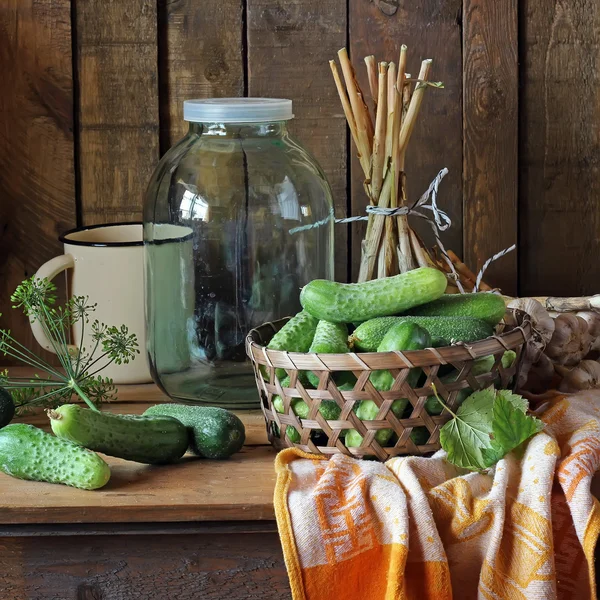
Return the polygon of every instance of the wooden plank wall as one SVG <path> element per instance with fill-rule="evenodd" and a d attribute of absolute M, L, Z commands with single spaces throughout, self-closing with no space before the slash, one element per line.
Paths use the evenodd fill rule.
<path fill-rule="evenodd" d="M 26 321 L 10 308 L 9 296 L 18 282 L 60 251 L 57 234 L 75 225 L 140 219 L 144 189 L 158 158 L 183 134 L 182 100 L 194 97 L 261 95 L 293 98 L 296 117 L 291 129 L 319 159 L 331 182 L 338 216 L 364 211 L 361 176 L 326 62 L 346 44 L 367 90 L 362 59 L 367 54 L 395 61 L 400 42 L 409 44 L 409 69 L 415 72 L 421 59 L 434 58 L 432 79 L 445 81 L 445 90 L 429 90 L 407 159 L 410 198 L 416 198 L 442 166 L 451 171 L 442 185 L 440 203 L 454 221 L 444 240 L 476 270 L 493 253 L 517 242 L 519 250 L 492 266 L 488 279 L 512 294 L 585 294 L 599 291 L 600 209 L 600 44 L 595 34 L 600 28 L 600 4 L 595 0 L 424 0 L 418 4 L 405 0 L 41 0 L 0 0 L 0 71 L 5 79 L 0 87 L 0 298 L 1 326 L 8 326 L 29 345 L 32 341 Z M 343 281 L 355 276 L 362 226 L 339 226 L 336 237 L 336 277 Z"/>

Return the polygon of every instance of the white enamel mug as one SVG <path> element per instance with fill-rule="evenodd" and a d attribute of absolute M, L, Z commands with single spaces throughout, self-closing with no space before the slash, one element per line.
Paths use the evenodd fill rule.
<path fill-rule="evenodd" d="M 152 382 L 147 360 L 144 305 L 143 256 L 143 229 L 141 223 L 116 223 L 79 228 L 67 232 L 58 238 L 64 245 L 64 254 L 51 259 L 38 269 L 36 277 L 51 280 L 63 271 L 67 271 L 68 291 L 69 296 L 88 296 L 91 303 L 97 304 L 96 309 L 90 316 L 90 321 L 97 320 L 109 326 L 126 325 L 137 337 L 140 353 L 128 364 L 117 365 L 113 363 L 100 371 L 101 376 L 112 378 L 115 383 L 126 384 Z M 43 332 L 39 323 L 35 322 L 30 324 L 35 338 L 44 349 L 53 352 L 52 344 Z M 91 326 L 84 331 L 84 347 L 91 348 L 93 344 Z M 73 340 L 79 340 L 81 333 L 79 322 L 73 329 Z"/>

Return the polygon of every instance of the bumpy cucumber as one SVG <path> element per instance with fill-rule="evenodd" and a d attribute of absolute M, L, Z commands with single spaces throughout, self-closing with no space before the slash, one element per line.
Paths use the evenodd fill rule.
<path fill-rule="evenodd" d="M 430 346 L 431 342 L 431 337 L 427 330 L 423 328 L 416 323 L 408 321 L 400 321 L 391 327 L 378 347 L 376 352 L 404 351 L 421 350 Z M 388 370 L 380 370 L 372 373 L 370 379 L 376 389 L 380 391 L 386 391 L 390 390 L 394 381 L 394 377 Z M 411 388 L 418 380 L 422 369 L 412 369 L 407 379 Z"/>
<path fill-rule="evenodd" d="M 431 338 L 428 332 L 423 328 L 411 321 L 401 321 L 393 325 L 377 348 L 377 352 L 420 350 L 430 346 Z M 394 377 L 389 371 L 380 370 L 371 374 L 370 381 L 378 391 L 389 391 L 393 385 Z M 371 400 L 366 400 L 361 402 L 356 412 L 358 418 L 362 420 L 374 420 L 379 410 L 375 402 Z M 348 447 L 358 447 L 362 442 L 362 436 L 355 430 L 349 430 L 346 435 L 345 442 Z M 401 417 L 408 403 L 408 398 L 402 398 L 393 401 L 391 409 L 397 417 Z M 380 445 L 385 446 L 389 441 L 393 433 L 392 429 L 378 430 L 374 438 Z M 422 370 L 418 367 L 410 371 L 407 378 L 407 382 L 412 388 L 417 382 Z"/>
<path fill-rule="evenodd" d="M 6 390 L 4 388 L 0 388 L 0 428 L 5 426 L 11 421 L 14 416 L 15 412 L 15 407 L 14 402 L 10 393 Z"/>
<path fill-rule="evenodd" d="M 87 448 L 113 456 L 142 463 L 155 464 L 173 462 L 184 454 L 189 444 L 188 430 L 179 420 L 166 416 L 117 415 L 105 412 L 99 412 L 72 404 L 67 404 L 48 412 L 52 429 L 56 436 L 73 442 Z"/>
<path fill-rule="evenodd" d="M 319 413 L 327 420 L 337 420 L 341 412 L 340 408 L 334 400 L 328 400 L 326 399 L 321 402 L 319 409 Z M 309 408 L 305 401 L 299 398 L 296 398 L 291 400 L 290 407 L 295 415 L 302 419 L 308 418 L 309 412 Z M 272 403 L 275 409 L 280 414 L 284 412 L 284 406 L 283 399 L 278 395 L 273 397 Z"/>
<path fill-rule="evenodd" d="M 430 436 L 430 433 L 427 427 L 422 426 L 413 428 L 409 437 L 413 442 L 417 446 L 426 444 Z"/>
<path fill-rule="evenodd" d="M 313 339 L 318 322 L 318 319 L 307 312 L 303 310 L 290 319 L 272 338 L 267 347 L 268 349 L 292 352 L 308 352 Z"/>
<path fill-rule="evenodd" d="M 449 345 L 453 342 L 471 342 L 486 338 L 493 334 L 493 328 L 486 322 L 479 319 L 464 317 L 433 317 L 404 316 L 400 317 L 382 317 L 369 320 L 357 327 L 350 337 L 350 342 L 356 351 L 371 352 L 376 351 L 384 336 L 394 324 L 403 321 L 412 321 L 427 330 L 432 338 L 432 345 L 437 346 Z"/>
<path fill-rule="evenodd" d="M 505 303 L 502 297 L 496 294 L 483 292 L 483 293 L 451 294 L 445 295 L 432 302 L 416 307 L 406 313 L 410 315 L 423 316 L 459 316 L 477 318 L 485 321 L 493 327 L 502 320 L 506 310 Z"/>
<path fill-rule="evenodd" d="M 345 353 L 349 352 L 348 341 L 348 331 L 345 323 L 334 323 L 322 320 L 317 325 L 313 340 L 309 349 L 309 353 Z M 310 383 L 316 387 L 319 383 L 319 379 L 317 375 L 311 371 L 307 373 Z"/>
<path fill-rule="evenodd" d="M 88 490 L 98 489 L 104 486 L 110 479 L 110 468 L 102 458 L 93 452 L 69 441 L 55 437 L 31 425 L 18 423 L 6 426 L 0 432 L 0 470 L 16 478 L 62 484 Z"/>
<path fill-rule="evenodd" d="M 267 346 L 268 349 L 303 353 L 308 352 L 313 339 L 318 322 L 318 319 L 307 312 L 303 310 L 290 319 L 273 337 Z M 285 377 L 286 373 L 284 369 L 278 368 L 276 371 L 277 378 L 281 379 Z M 263 373 L 267 372 L 263 367 Z"/>
<path fill-rule="evenodd" d="M 488 355 L 475 360 L 471 368 L 471 373 L 475 376 L 482 375 L 491 371 L 495 361 L 494 355 Z M 431 415 L 438 415 L 442 413 L 443 408 L 436 397 L 433 395 L 426 400 L 425 407 L 426 412 Z M 509 368 L 516 358 L 516 353 L 511 350 L 504 352 L 501 361 L 503 368 Z M 473 393 L 472 388 L 468 387 L 459 390 L 456 399 L 456 407 L 460 406 L 465 399 Z M 451 383 L 455 382 L 458 376 L 459 372 L 455 370 L 451 373 L 440 378 L 443 383 Z"/>
<path fill-rule="evenodd" d="M 222 408 L 203 406 L 195 406 L 175 404 L 158 404 L 149 408 L 144 412 L 144 416 L 165 416 L 174 418 L 181 422 L 187 428 L 190 435 L 190 450 L 195 454 L 204 458 L 217 459 L 225 459 L 237 452 L 242 448 L 245 441 L 245 427 L 241 420 L 234 414 Z"/>
<path fill-rule="evenodd" d="M 318 319 L 334 322 L 348 323 L 356 321 L 362 321 L 380 316 L 397 314 L 418 305 L 433 301 L 443 294 L 447 284 L 445 276 L 437 269 L 427 268 L 420 268 L 396 276 L 355 284 L 345 284 L 324 280 L 313 280 L 302 289 L 300 300 L 304 309 Z"/>

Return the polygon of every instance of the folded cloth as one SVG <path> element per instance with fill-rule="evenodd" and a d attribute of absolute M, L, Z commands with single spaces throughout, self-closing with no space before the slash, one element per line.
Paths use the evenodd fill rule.
<path fill-rule="evenodd" d="M 600 466 L 600 392 L 594 391 L 567 396 L 555 395 L 541 417 L 547 427 L 531 439 L 522 453 L 513 452 L 487 472 L 467 472 L 448 463 L 442 450 L 431 457 L 397 457 L 384 464 L 336 455 L 328 459 L 292 449 L 283 450 L 276 459 L 275 511 L 294 600 L 443 600 L 450 599 L 513 600 L 595 599 L 594 551 L 600 530 L 600 505 L 591 492 L 592 477 Z"/>

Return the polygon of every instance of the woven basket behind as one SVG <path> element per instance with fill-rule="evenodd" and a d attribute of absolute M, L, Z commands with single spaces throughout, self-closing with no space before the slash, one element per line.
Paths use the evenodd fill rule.
<path fill-rule="evenodd" d="M 433 393 L 433 385 L 451 410 L 455 410 L 457 393 L 462 389 L 480 390 L 498 380 L 503 387 L 511 387 L 519 368 L 523 345 L 531 336 L 531 325 L 520 311 L 506 313 L 503 333 L 468 345 L 460 344 L 446 347 L 404 352 L 329 354 L 292 353 L 267 349 L 266 345 L 288 319 L 265 324 L 251 331 L 246 338 L 246 349 L 253 365 L 270 442 L 278 449 L 294 446 L 311 453 L 328 455 L 340 453 L 361 458 L 373 457 L 383 461 L 396 455 L 424 455 L 440 449 L 439 429 L 451 417 L 446 410 L 436 417 L 425 412 L 425 402 Z M 370 373 L 377 370 L 389 370 L 395 378 L 391 391 L 377 391 L 369 380 Z M 373 400 L 380 409 L 375 420 L 361 420 L 355 415 L 354 405 L 361 400 Z M 358 380 L 351 391 L 340 391 L 332 376 L 341 371 L 352 371 Z M 493 354 L 495 360 L 491 372 L 476 376 L 470 372 L 474 359 Z M 322 400 L 334 400 L 341 410 L 338 420 L 325 420 L 319 410 Z M 397 418 L 391 410 L 393 400 L 407 398 L 413 409 L 406 418 Z M 419 366 L 427 376 L 423 386 L 413 389 L 406 379 L 411 369 Z M 311 370 L 319 377 L 318 389 L 307 389 L 298 379 L 299 372 Z M 306 419 L 299 419 L 290 408 L 291 400 L 301 397 L 310 409 Z M 356 429 L 363 438 L 361 446 L 348 448 L 344 444 L 344 432 L 349 429 Z M 437 373 L 443 365 L 452 365 L 460 373 L 453 383 L 444 383 Z M 430 436 L 425 444 L 415 445 L 409 436 L 415 427 L 426 427 Z M 383 447 L 374 438 L 379 429 L 393 429 L 392 445 Z M 514 350 L 518 357 L 509 368 L 502 367 L 501 358 L 506 350 Z M 290 378 L 289 387 L 283 388 L 275 369 L 284 369 Z M 300 443 L 293 443 L 286 434 L 287 426 L 295 427 L 300 436 Z M 284 408 L 281 414 L 272 407 L 275 394 L 281 396 Z"/>

